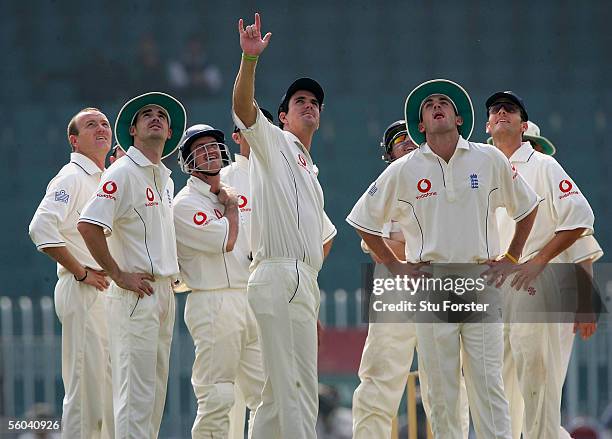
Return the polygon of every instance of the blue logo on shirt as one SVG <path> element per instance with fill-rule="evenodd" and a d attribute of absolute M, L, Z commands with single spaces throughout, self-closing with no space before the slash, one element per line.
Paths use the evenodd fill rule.
<path fill-rule="evenodd" d="M 378 188 L 376 187 L 376 183 L 374 182 L 368 191 L 368 193 L 371 197 L 372 196 L 377 192 Z"/>
<path fill-rule="evenodd" d="M 472 174 L 469 176 L 470 180 L 470 184 L 472 189 L 475 189 L 479 187 L 478 177 L 477 174 Z"/>
<path fill-rule="evenodd" d="M 68 204 L 69 198 L 70 197 L 68 193 L 66 193 L 66 191 L 62 189 L 63 190 L 57 191 L 55 193 L 55 201 L 60 202 L 67 204 Z"/>

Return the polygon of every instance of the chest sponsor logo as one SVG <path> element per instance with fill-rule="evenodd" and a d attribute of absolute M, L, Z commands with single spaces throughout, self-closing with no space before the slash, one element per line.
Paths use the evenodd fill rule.
<path fill-rule="evenodd" d="M 214 211 L 215 214 L 218 219 L 221 219 L 223 217 L 223 213 L 219 210 L 215 208 Z"/>
<path fill-rule="evenodd" d="M 98 192 L 97 197 L 110 199 L 112 200 L 116 200 L 116 198 L 111 194 L 114 194 L 117 190 L 117 186 L 115 182 L 113 181 L 108 181 L 103 184 L 102 189 L 103 193 L 99 193 Z"/>
<path fill-rule="evenodd" d="M 433 191 L 432 193 L 431 189 L 432 185 L 430 180 L 426 179 L 422 179 L 417 182 L 417 190 L 422 194 L 416 196 L 416 200 L 434 196 L 437 196 L 437 192 Z"/>
<path fill-rule="evenodd" d="M 518 172 L 515 166 L 513 165 L 511 165 L 512 173 L 512 178 L 513 180 L 517 178 Z"/>
<path fill-rule="evenodd" d="M 155 198 L 153 190 L 149 187 L 147 187 L 146 190 L 146 197 L 148 201 L 145 205 L 147 207 L 157 206 L 159 203 L 155 201 Z"/>
<path fill-rule="evenodd" d="M 239 195 L 239 207 L 242 213 L 243 212 L 250 212 L 251 210 L 250 206 L 249 208 L 248 205 L 248 199 L 243 195 Z"/>
<path fill-rule="evenodd" d="M 196 212 L 193 217 L 193 220 L 196 225 L 201 225 L 205 223 L 207 219 L 207 215 L 205 213 L 198 211 L 200 212 Z"/>
<path fill-rule="evenodd" d="M 297 162 L 300 167 L 301 167 L 309 173 L 311 172 L 308 168 L 306 159 L 305 158 L 302 154 L 298 153 L 298 158 Z"/>
<path fill-rule="evenodd" d="M 55 201 L 63 203 L 68 204 L 69 198 L 70 196 L 66 191 L 62 189 L 63 190 L 57 191 L 55 193 Z"/>
<path fill-rule="evenodd" d="M 559 199 L 563 199 L 568 197 L 572 195 L 576 195 L 580 192 L 576 190 L 573 191 L 573 186 L 572 182 L 566 179 L 563 179 L 559 184 L 559 190 L 564 194 L 560 196 L 559 195 Z"/>

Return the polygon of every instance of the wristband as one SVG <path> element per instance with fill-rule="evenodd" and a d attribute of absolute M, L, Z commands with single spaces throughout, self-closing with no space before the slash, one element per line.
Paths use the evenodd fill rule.
<path fill-rule="evenodd" d="M 76 281 L 81 282 L 85 280 L 87 278 L 88 274 L 88 270 L 86 268 L 85 270 L 86 272 L 84 276 L 80 279 L 77 278 L 76 275 L 74 277 Z"/>
<path fill-rule="evenodd" d="M 510 253 L 506 252 L 504 256 L 512 262 L 512 263 L 517 264 L 518 264 L 518 259 L 511 255 Z"/>
<path fill-rule="evenodd" d="M 243 60 L 256 62 L 257 61 L 259 56 L 255 55 L 251 55 L 245 54 L 243 51 L 242 56 L 242 58 Z"/>

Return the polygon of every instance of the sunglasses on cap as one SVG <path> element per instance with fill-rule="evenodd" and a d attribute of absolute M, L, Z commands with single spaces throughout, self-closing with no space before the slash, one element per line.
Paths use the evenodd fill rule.
<path fill-rule="evenodd" d="M 402 133 L 398 133 L 395 137 L 392 138 L 390 142 L 390 146 L 393 147 L 407 140 L 407 133 L 405 132 L 400 132 Z"/>
<path fill-rule="evenodd" d="M 503 102 L 497 102 L 490 106 L 488 110 L 490 115 L 491 114 L 497 114 L 503 108 L 508 113 L 512 114 L 520 112 L 521 110 L 519 106 L 511 102 L 501 101 Z"/>

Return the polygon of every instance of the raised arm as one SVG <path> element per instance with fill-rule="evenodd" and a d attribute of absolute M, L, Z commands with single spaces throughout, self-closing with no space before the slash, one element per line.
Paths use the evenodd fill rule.
<path fill-rule="evenodd" d="M 268 32 L 262 39 L 261 34 L 261 20 L 259 13 L 255 13 L 255 23 L 244 28 L 243 18 L 238 21 L 238 29 L 240 37 L 240 43 L 243 53 L 239 71 L 234 86 L 232 103 L 234 112 L 243 123 L 248 127 L 252 126 L 256 120 L 257 109 L 254 104 L 254 85 L 257 60 L 260 54 L 264 51 L 268 44 L 272 34 Z"/>

